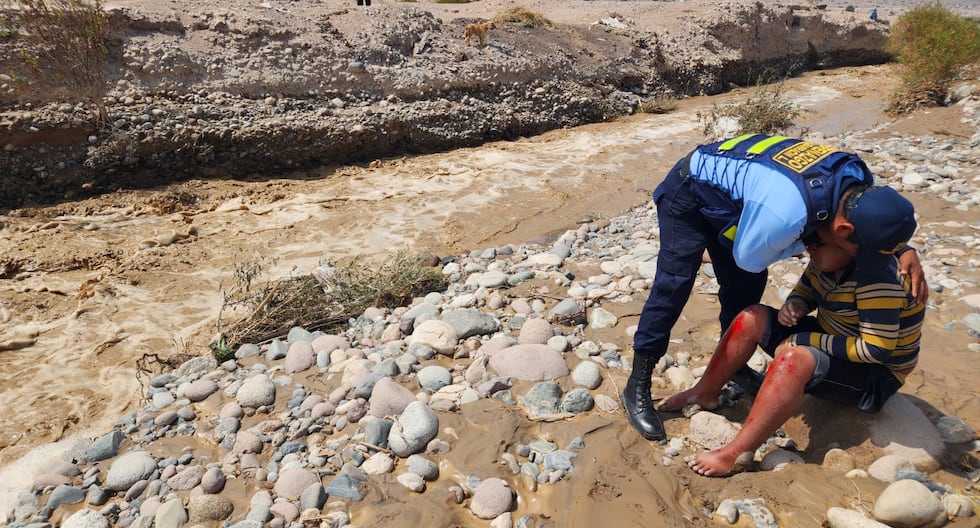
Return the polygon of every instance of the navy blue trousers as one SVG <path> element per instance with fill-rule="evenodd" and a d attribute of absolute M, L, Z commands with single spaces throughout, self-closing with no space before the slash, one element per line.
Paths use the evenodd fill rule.
<path fill-rule="evenodd" d="M 735 263 L 730 244 L 724 244 L 718 227 L 713 226 L 702 213 L 702 208 L 733 207 L 725 203 L 706 204 L 694 194 L 692 186 L 698 184 L 684 178 L 680 169 L 687 159 L 677 164 L 652 194 L 658 211 L 661 249 L 658 256 L 656 273 L 651 291 L 642 311 L 637 331 L 634 337 L 634 349 L 636 354 L 652 356 L 658 360 L 666 353 L 672 329 L 688 300 L 701 265 L 703 252 L 707 249 L 720 287 L 718 296 L 721 309 L 719 317 L 723 333 L 740 311 L 760 301 L 767 282 L 767 272 L 751 273 L 741 269 Z"/>

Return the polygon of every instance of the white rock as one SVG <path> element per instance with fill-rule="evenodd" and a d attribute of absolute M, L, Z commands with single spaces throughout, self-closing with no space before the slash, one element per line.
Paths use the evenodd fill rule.
<path fill-rule="evenodd" d="M 451 355 L 454 351 L 459 339 L 456 329 L 450 324 L 440 320 L 435 319 L 431 319 L 423 322 L 417 327 L 411 336 L 411 343 L 421 343 L 430 347 L 438 353 L 445 355 Z"/>
<path fill-rule="evenodd" d="M 408 472 L 400 474 L 396 478 L 397 481 L 406 488 L 414 492 L 421 493 L 425 488 L 425 482 L 422 477 L 414 473 Z"/>
<path fill-rule="evenodd" d="M 869 518 L 860 512 L 853 510 L 837 507 L 833 507 L 827 510 L 827 521 L 830 528 L 890 528 L 889 526 Z"/>
<path fill-rule="evenodd" d="M 919 527 L 924 526 L 940 517 L 945 517 L 945 509 L 937 497 L 923 484 L 914 480 L 904 479 L 890 484 L 878 497 L 873 511 L 875 519 L 891 526 L 900 526 Z"/>

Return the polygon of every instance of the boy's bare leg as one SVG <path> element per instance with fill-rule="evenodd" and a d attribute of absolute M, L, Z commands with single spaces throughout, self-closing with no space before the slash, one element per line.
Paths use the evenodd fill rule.
<path fill-rule="evenodd" d="M 795 346 L 777 349 L 776 356 L 769 368 L 759 392 L 741 430 L 731 442 L 721 448 L 697 455 L 689 464 L 692 469 L 705 476 L 722 476 L 732 472 L 738 458 L 743 452 L 754 452 L 776 429 L 797 412 L 801 404 L 805 386 L 812 376 L 815 368 L 815 361 L 810 350 L 804 347 Z"/>
<path fill-rule="evenodd" d="M 767 313 L 759 306 L 751 306 L 738 314 L 718 344 L 705 372 L 694 387 L 669 397 L 660 405 L 659 410 L 668 412 L 682 409 L 685 405 L 696 404 L 705 409 L 715 409 L 718 405 L 718 397 L 722 388 L 731 378 L 737 370 L 748 362 L 762 338 L 766 324 Z"/>

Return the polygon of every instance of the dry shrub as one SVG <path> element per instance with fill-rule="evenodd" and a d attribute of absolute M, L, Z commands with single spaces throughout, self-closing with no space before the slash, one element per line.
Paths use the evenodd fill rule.
<path fill-rule="evenodd" d="M 6 0 L 3 5 L 4 19 L 3 23 L 22 43 L 22 57 L 36 77 L 34 84 L 54 89 L 55 96 L 69 98 L 86 103 L 91 107 L 98 124 L 105 127 L 109 122 L 104 101 L 109 85 L 105 71 L 109 33 L 109 22 L 103 8 L 103 0 Z"/>
<path fill-rule="evenodd" d="M 918 6 L 903 14 L 894 25 L 890 34 L 887 49 L 897 57 L 902 69 L 902 85 L 892 98 L 890 110 L 897 113 L 903 113 L 925 105 L 940 105 L 945 102 L 950 86 L 964 68 L 980 62 L 980 26 L 977 21 L 964 18 L 938 3 Z"/>
<path fill-rule="evenodd" d="M 546 18 L 540 13 L 533 11 L 523 7 L 515 7 L 499 13 L 492 19 L 496 23 L 515 23 L 531 28 L 545 26 L 551 26 L 552 22 Z"/>
<path fill-rule="evenodd" d="M 721 106 L 716 104 L 706 113 L 697 112 L 698 119 L 703 125 L 703 134 L 713 140 L 750 133 L 773 134 L 786 132 L 795 125 L 796 121 L 806 110 L 789 100 L 783 93 L 783 81 L 774 84 L 761 86 L 746 100 Z"/>
<path fill-rule="evenodd" d="M 445 289 L 448 283 L 441 270 L 426 265 L 423 257 L 411 257 L 399 252 L 375 269 L 359 258 L 345 264 L 329 263 L 317 268 L 312 274 L 275 280 L 261 280 L 264 274 L 263 263 L 259 261 L 236 267 L 234 287 L 224 292 L 223 313 L 227 310 L 243 315 L 223 329 L 220 313 L 218 319 L 219 337 L 210 345 L 219 361 L 230 357 L 238 346 L 247 343 L 262 343 L 287 334 L 291 328 L 298 326 L 310 331 L 321 330 L 332 332 L 344 327 L 350 318 L 358 317 L 367 307 L 392 308 L 409 304 L 414 297 Z"/>

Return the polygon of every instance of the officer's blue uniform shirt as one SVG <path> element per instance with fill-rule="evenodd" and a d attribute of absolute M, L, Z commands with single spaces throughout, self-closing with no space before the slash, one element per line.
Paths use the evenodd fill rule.
<path fill-rule="evenodd" d="M 695 151 L 690 160 L 690 177 L 726 190 L 734 200 L 743 204 L 733 247 L 733 253 L 736 264 L 746 271 L 757 273 L 767 269 L 769 265 L 804 251 L 805 247 L 800 239 L 807 220 L 807 205 L 796 184 L 770 166 L 750 160 L 728 158 Z M 840 173 L 860 179 L 864 179 L 864 171 L 854 162 L 849 162 L 838 169 Z"/>

